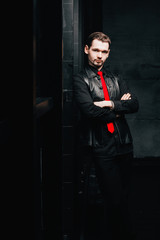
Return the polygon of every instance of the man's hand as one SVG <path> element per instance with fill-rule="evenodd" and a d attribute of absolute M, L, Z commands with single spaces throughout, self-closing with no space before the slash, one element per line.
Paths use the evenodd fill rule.
<path fill-rule="evenodd" d="M 131 94 L 129 93 L 125 94 L 121 97 L 121 100 L 127 100 L 131 99 Z"/>
<path fill-rule="evenodd" d="M 102 108 L 104 107 L 108 107 L 112 108 L 113 106 L 111 101 L 107 101 L 106 100 L 102 101 L 94 102 L 95 105 Z"/>

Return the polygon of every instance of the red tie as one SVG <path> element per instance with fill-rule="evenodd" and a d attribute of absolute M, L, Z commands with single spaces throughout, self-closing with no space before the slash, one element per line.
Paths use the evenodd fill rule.
<path fill-rule="evenodd" d="M 110 100 L 107 88 L 105 81 L 103 77 L 103 72 L 102 71 L 98 71 L 98 75 L 101 77 L 101 81 L 103 89 L 104 96 L 105 100 Z M 114 126 L 112 122 L 111 123 L 107 123 L 108 131 L 112 133 L 114 132 Z"/>

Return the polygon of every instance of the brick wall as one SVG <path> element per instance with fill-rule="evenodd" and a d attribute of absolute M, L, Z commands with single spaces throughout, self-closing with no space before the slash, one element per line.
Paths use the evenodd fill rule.
<path fill-rule="evenodd" d="M 62 0 L 63 22 L 63 59 L 62 63 L 63 71 L 63 104 L 62 127 L 62 144 L 63 148 L 62 153 L 62 180 L 63 184 L 62 189 L 62 202 L 63 230 L 63 238 L 66 240 L 74 239 L 75 223 L 74 215 L 75 193 L 75 185 L 76 185 L 74 172 L 76 167 L 75 165 L 74 152 L 74 116 L 73 112 L 72 91 L 72 87 L 73 75 L 79 71 L 81 58 L 79 54 L 79 49 L 81 40 L 80 35 L 79 8 L 80 4 L 78 0 Z"/>

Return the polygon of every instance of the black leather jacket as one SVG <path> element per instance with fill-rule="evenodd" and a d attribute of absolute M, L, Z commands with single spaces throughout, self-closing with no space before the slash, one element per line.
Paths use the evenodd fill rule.
<path fill-rule="evenodd" d="M 101 83 L 100 78 L 88 65 L 85 69 L 78 74 L 74 76 L 73 87 L 73 92 L 75 101 L 80 111 L 79 120 L 79 136 L 83 145 L 87 145 L 95 147 L 101 147 L 105 145 L 110 140 L 111 136 L 110 132 L 106 131 L 106 122 L 113 122 L 115 127 L 115 131 L 114 136 L 120 144 L 132 144 L 132 137 L 127 123 L 125 118 L 125 114 L 137 112 L 139 107 L 138 101 L 136 97 L 128 88 L 126 82 L 119 77 L 113 74 L 109 71 L 103 70 L 103 74 L 108 90 L 110 98 L 114 103 L 114 109 L 111 111 L 109 107 L 101 108 L 93 104 L 94 101 L 100 101 L 104 100 L 103 88 Z M 123 95 L 128 92 L 131 93 L 131 100 L 120 100 Z M 116 116 L 119 115 L 119 117 Z"/>

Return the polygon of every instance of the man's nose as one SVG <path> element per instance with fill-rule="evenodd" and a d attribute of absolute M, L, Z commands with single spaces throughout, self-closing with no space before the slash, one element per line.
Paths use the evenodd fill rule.
<path fill-rule="evenodd" d="M 98 52 L 98 58 L 102 58 L 102 53 L 100 52 Z"/>

